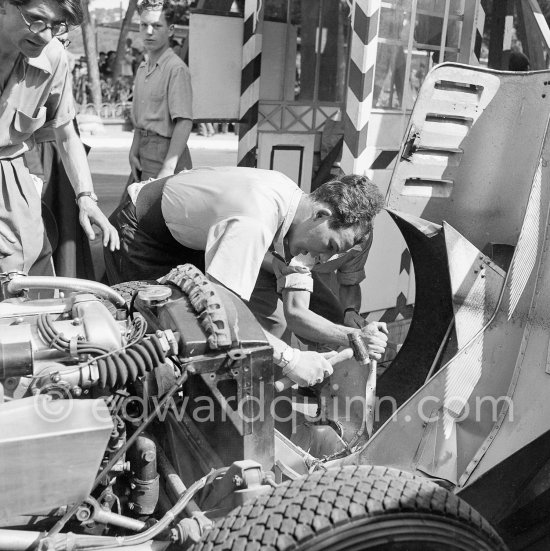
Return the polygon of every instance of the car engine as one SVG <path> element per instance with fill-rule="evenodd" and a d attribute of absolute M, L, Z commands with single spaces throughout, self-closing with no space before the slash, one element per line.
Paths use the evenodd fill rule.
<path fill-rule="evenodd" d="M 0 549 L 59 549 L 120 548 L 138 544 L 157 549 L 170 544 L 189 545 L 200 538 L 213 519 L 274 485 L 269 472 L 274 463 L 273 420 L 266 408 L 273 398 L 272 352 L 259 325 L 243 303 L 234 294 L 208 281 L 193 265 L 178 266 L 159 282 L 132 282 L 111 288 L 97 283 L 67 278 L 41 278 L 5 273 L 0 280 L 4 299 L 0 304 L 0 536 Z M 60 289 L 57 298 L 29 298 L 29 289 Z"/>

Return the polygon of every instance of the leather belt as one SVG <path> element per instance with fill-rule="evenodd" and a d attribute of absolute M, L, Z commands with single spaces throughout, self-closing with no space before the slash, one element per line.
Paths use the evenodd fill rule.
<path fill-rule="evenodd" d="M 136 129 L 140 131 L 140 135 L 145 137 L 148 136 L 156 136 L 168 139 L 166 136 L 163 136 L 154 131 L 146 129 Z"/>

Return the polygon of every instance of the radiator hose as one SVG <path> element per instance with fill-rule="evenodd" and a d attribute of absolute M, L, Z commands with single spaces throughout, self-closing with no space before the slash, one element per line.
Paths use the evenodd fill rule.
<path fill-rule="evenodd" d="M 111 388 L 123 386 L 128 382 L 133 382 L 139 377 L 165 363 L 166 355 L 159 338 L 155 335 L 149 335 L 121 350 L 115 351 L 110 351 L 104 348 L 82 340 L 77 341 L 75 352 L 79 355 L 91 355 L 95 360 L 99 375 L 99 384 L 102 389 L 107 386 Z M 38 317 L 37 325 L 40 336 L 51 347 L 71 355 L 71 341 L 55 329 L 49 314 L 43 314 Z"/>

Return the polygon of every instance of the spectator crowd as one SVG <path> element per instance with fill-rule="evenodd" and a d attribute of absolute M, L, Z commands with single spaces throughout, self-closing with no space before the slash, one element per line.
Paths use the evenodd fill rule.
<path fill-rule="evenodd" d="M 133 45 L 132 39 L 127 37 L 124 55 L 122 59 L 119 74 L 115 76 L 116 51 L 112 50 L 99 52 L 98 57 L 102 102 L 107 103 L 127 103 L 132 101 L 132 93 L 135 75 L 139 66 L 145 59 L 144 51 Z M 72 71 L 74 96 L 77 103 L 82 104 L 91 103 L 88 79 L 88 66 L 86 56 L 82 56 L 74 61 Z M 171 47 L 176 54 L 180 55 L 182 44 L 176 39 L 171 37 Z"/>
<path fill-rule="evenodd" d="M 115 68 L 116 52 L 112 50 L 99 52 L 98 63 L 100 77 L 101 95 L 102 103 L 130 105 L 133 99 L 133 88 L 137 69 L 146 58 L 146 52 L 134 46 L 131 38 L 127 38 L 124 55 L 118 76 L 115 76 Z M 72 62 L 73 92 L 76 103 L 80 105 L 85 105 L 91 103 L 91 96 L 88 78 L 88 66 L 86 56 L 82 56 Z M 237 125 L 225 122 L 216 123 L 206 122 L 193 122 L 193 129 L 199 136 L 210 137 L 218 133 L 237 132 Z M 170 37 L 170 48 L 181 58 L 182 50 L 182 45 L 177 39 Z"/>
<path fill-rule="evenodd" d="M 144 52 L 132 44 L 132 39 L 127 37 L 124 54 L 118 75 L 115 75 L 116 52 L 112 50 L 99 52 L 98 66 L 99 68 L 102 102 L 107 103 L 124 103 L 131 102 L 134 79 L 137 69 L 144 59 Z M 75 63 L 72 71 L 74 96 L 77 103 L 81 104 L 90 103 L 90 94 L 87 76 L 88 69 L 86 56 L 81 56 Z"/>

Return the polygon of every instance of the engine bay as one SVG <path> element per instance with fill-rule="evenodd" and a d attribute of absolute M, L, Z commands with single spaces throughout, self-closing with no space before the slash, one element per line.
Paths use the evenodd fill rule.
<path fill-rule="evenodd" d="M 275 485 L 270 471 L 274 464 L 273 417 L 266 408 L 273 400 L 272 351 L 254 317 L 236 296 L 207 280 L 193 265 L 179 266 L 159 282 L 132 282 L 112 288 L 91 288 L 82 281 L 83 292 L 75 291 L 77 280 L 66 283 L 59 277 L 54 285 L 71 290 L 58 298 L 28 299 L 26 289 L 41 283 L 19 275 L 2 284 L 6 299 L 0 303 L 0 451 L 5 467 L 0 478 L 0 549 L 80 549 L 137 545 L 186 545 L 198 541 L 213 519 Z"/>

